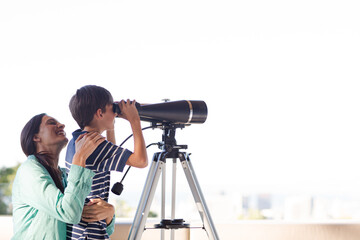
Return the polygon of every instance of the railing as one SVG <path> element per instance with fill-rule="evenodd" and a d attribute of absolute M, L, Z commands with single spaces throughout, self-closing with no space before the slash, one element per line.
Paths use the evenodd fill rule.
<path fill-rule="evenodd" d="M 360 235 L 360 221 L 340 220 L 334 221 L 314 222 L 306 221 L 302 222 L 296 221 L 292 222 L 288 221 L 260 220 L 253 220 L 251 221 L 240 221 L 225 223 L 215 223 L 219 236 L 221 240 L 309 240 L 358 240 Z M 118 240 L 127 239 L 128 232 L 131 226 L 132 219 L 126 219 L 118 218 L 116 221 L 116 226 L 114 234 L 111 237 L 112 240 Z M 205 231 L 199 228 L 190 229 L 176 230 L 178 238 L 182 240 L 187 239 L 204 240 L 208 239 Z M 0 216 L 0 240 L 9 240 L 12 236 L 12 227 L 13 225 L 11 216 Z M 142 240 L 155 239 L 160 239 L 158 236 L 160 230 L 150 229 L 144 232 Z M 191 226 L 200 226 L 202 223 L 191 223 Z M 149 220 L 150 224 L 159 220 Z"/>

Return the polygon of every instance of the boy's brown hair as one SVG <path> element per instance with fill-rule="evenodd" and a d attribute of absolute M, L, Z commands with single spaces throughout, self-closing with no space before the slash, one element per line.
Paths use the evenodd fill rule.
<path fill-rule="evenodd" d="M 76 93 L 72 97 L 69 104 L 70 111 L 73 117 L 78 124 L 81 129 L 84 129 L 85 126 L 88 126 L 93 119 L 94 115 L 99 108 L 104 112 L 106 111 L 106 104 L 113 104 L 113 98 L 110 92 L 104 88 L 99 86 L 93 85 L 86 85 L 77 90 Z"/>

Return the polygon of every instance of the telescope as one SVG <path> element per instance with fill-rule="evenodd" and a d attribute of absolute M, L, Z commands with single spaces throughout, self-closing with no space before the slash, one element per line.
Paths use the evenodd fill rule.
<path fill-rule="evenodd" d="M 207 107 L 204 101 L 184 100 L 179 101 L 167 102 L 152 104 L 135 104 L 139 114 L 140 120 L 151 122 L 151 127 L 143 128 L 142 130 L 150 128 L 159 127 L 163 130 L 162 142 L 157 144 L 162 151 L 153 154 L 154 155 L 140 200 L 128 238 L 130 240 L 140 240 L 142 236 L 143 231 L 150 228 L 145 227 L 149 212 L 152 200 L 153 200 L 160 175 L 162 174 L 162 186 L 161 223 L 154 226 L 154 229 L 161 229 L 161 239 L 164 239 L 164 229 L 171 229 L 171 239 L 174 239 L 174 230 L 182 228 L 190 228 L 190 224 L 185 224 L 183 219 L 179 219 L 175 218 L 176 178 L 176 166 L 177 160 L 180 160 L 183 169 L 200 215 L 203 224 L 203 228 L 206 232 L 211 240 L 219 240 L 213 221 L 212 220 L 193 168 L 190 159 L 189 154 L 180 150 L 187 149 L 187 145 L 177 145 L 175 137 L 176 129 L 195 123 L 205 123 L 207 116 Z M 173 162 L 171 219 L 164 219 L 165 215 L 165 182 L 166 178 L 165 173 L 167 158 L 172 158 Z M 125 174 L 120 182 L 114 184 L 111 190 L 114 194 L 120 195 L 123 189 L 122 182 L 129 170 L 131 166 L 129 166 Z M 113 103 L 113 111 L 119 115 L 122 113 L 118 103 Z M 151 144 L 146 147 L 148 147 L 155 144 Z M 127 138 L 120 146 L 128 139 Z"/>
<path fill-rule="evenodd" d="M 140 120 L 144 121 L 151 122 L 151 126 L 143 129 L 154 128 L 156 127 L 164 130 L 163 139 L 164 142 L 160 145 L 163 149 L 172 148 L 172 144 L 176 143 L 175 138 L 175 128 L 182 128 L 186 125 L 189 125 L 193 123 L 205 123 L 207 116 L 207 107 L 205 101 L 191 100 L 182 100 L 180 101 L 176 101 L 151 104 L 142 104 L 136 103 L 135 106 L 137 109 L 139 114 Z M 122 182 L 124 179 L 130 168 L 129 167 L 121 181 L 114 184 L 111 191 L 116 195 L 120 195 L 123 190 Z M 121 114 L 121 110 L 118 103 L 113 103 L 113 113 Z M 120 146 L 132 136 L 131 134 Z M 175 148 L 182 148 L 181 144 Z"/>
<path fill-rule="evenodd" d="M 140 118 L 140 120 L 155 123 L 164 123 L 185 124 L 189 124 L 196 123 L 201 124 L 205 122 L 207 117 L 207 107 L 205 101 L 193 100 L 181 100 L 179 101 L 173 101 L 160 103 L 150 104 L 142 104 L 136 103 L 135 105 L 138 111 Z M 113 111 L 118 114 L 122 114 L 119 106 L 117 103 L 113 103 Z"/>

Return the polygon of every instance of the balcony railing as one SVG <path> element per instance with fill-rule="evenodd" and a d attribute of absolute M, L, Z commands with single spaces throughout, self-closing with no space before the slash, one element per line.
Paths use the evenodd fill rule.
<path fill-rule="evenodd" d="M 252 220 L 248 221 L 242 221 L 217 223 L 215 222 L 217 231 L 221 240 L 309 240 L 358 240 L 360 235 L 360 221 L 341 220 L 333 221 L 316 222 L 306 221 L 302 222 L 298 221 Z M 116 221 L 116 226 L 114 234 L 111 237 L 112 240 L 119 240 L 126 239 L 131 226 L 132 219 L 117 218 Z M 177 239 L 187 239 L 204 240 L 208 239 L 205 231 L 199 228 L 189 229 L 176 230 Z M 6 240 L 12 238 L 12 216 L 0 216 L 0 224 L 1 240 Z M 151 229 L 144 231 L 142 240 L 149 240 L 160 239 L 160 230 Z M 159 220 L 156 219 L 149 219 L 148 226 Z M 201 223 L 191 223 L 192 226 L 201 226 Z M 170 230 L 165 230 L 166 234 Z"/>

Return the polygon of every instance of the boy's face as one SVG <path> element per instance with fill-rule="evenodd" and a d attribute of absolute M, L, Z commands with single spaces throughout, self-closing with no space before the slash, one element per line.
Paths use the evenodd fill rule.
<path fill-rule="evenodd" d="M 114 129 L 114 123 L 116 115 L 117 114 L 113 112 L 113 105 L 111 104 L 107 104 L 105 113 L 103 113 L 103 121 L 105 130 Z"/>

